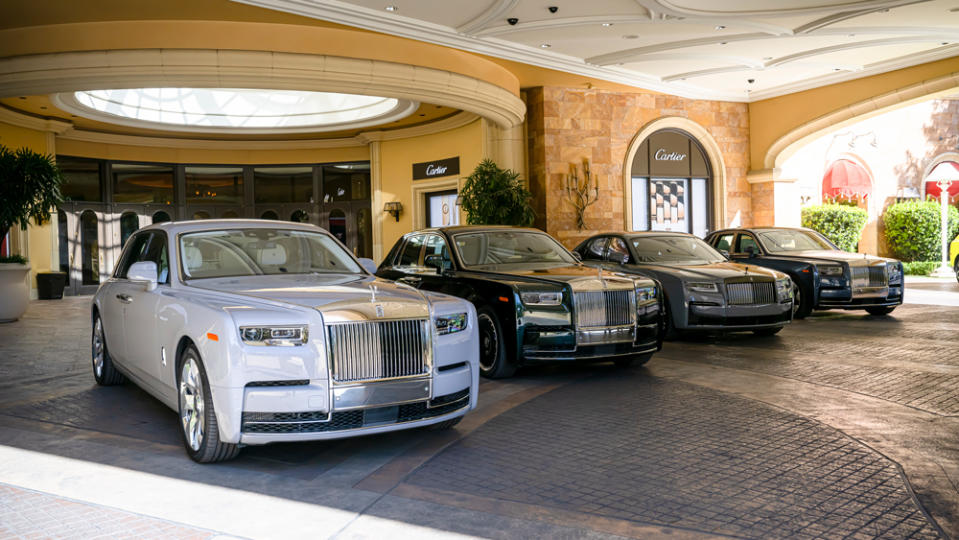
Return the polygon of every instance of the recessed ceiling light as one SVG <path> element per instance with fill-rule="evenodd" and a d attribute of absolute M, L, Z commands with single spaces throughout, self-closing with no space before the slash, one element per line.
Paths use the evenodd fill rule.
<path fill-rule="evenodd" d="M 539 46 L 542 48 L 550 48 L 551 46 L 551 45 L 547 43 L 544 43 Z"/>
<path fill-rule="evenodd" d="M 724 25 L 717 25 L 716 27 L 715 25 L 715 30 L 722 30 L 726 29 L 726 26 Z"/>
<path fill-rule="evenodd" d="M 768 57 L 763 57 L 764 62 L 765 61 L 769 61 L 773 59 L 773 57 L 771 56 L 766 56 Z"/>
<path fill-rule="evenodd" d="M 602 26 L 605 27 L 609 27 L 613 25 L 614 24 L 610 22 L 609 22 L 602 23 Z"/>
<path fill-rule="evenodd" d="M 628 35 L 623 35 L 622 38 L 625 39 L 637 39 L 639 36 L 635 34 L 630 34 Z"/>
<path fill-rule="evenodd" d="M 940 45 L 947 45 L 950 43 L 948 42 L 941 42 Z"/>
<path fill-rule="evenodd" d="M 840 68 L 834 68 L 833 71 L 837 72 L 843 70 Z"/>
<path fill-rule="evenodd" d="M 45 106 L 41 106 L 40 108 L 41 110 L 45 110 L 48 108 Z"/>
<path fill-rule="evenodd" d="M 724 41 L 719 43 L 721 45 L 725 45 L 729 42 Z"/>
<path fill-rule="evenodd" d="M 26 96 L 19 96 L 19 99 L 24 100 L 28 99 L 27 98 Z"/>
<path fill-rule="evenodd" d="M 392 12 L 394 12 L 398 10 L 398 7 L 394 5 L 389 5 L 385 7 L 385 10 Z"/>

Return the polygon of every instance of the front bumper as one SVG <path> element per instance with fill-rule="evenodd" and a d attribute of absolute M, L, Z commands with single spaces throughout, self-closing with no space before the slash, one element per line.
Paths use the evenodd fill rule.
<path fill-rule="evenodd" d="M 688 305 L 685 325 L 677 323 L 676 328 L 682 330 L 700 330 L 743 331 L 756 329 L 780 327 L 790 323 L 792 319 L 792 302 L 783 303 L 750 305 L 723 306 L 715 305 L 704 305 L 693 303 Z"/>
<path fill-rule="evenodd" d="M 658 322 L 633 326 L 578 330 L 568 327 L 536 327 L 524 329 L 523 336 L 521 363 L 528 363 L 558 361 L 599 361 L 613 357 L 652 353 L 661 348 L 661 335 Z"/>
<path fill-rule="evenodd" d="M 820 288 L 816 309 L 842 309 L 846 310 L 863 309 L 867 307 L 890 307 L 897 306 L 903 303 L 903 285 L 899 283 L 885 287 L 863 288 L 854 292 L 852 288 L 848 286 L 839 288 Z"/>

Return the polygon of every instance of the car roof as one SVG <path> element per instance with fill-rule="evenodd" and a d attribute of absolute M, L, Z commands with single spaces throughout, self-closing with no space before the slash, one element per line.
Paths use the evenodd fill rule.
<path fill-rule="evenodd" d="M 803 227 L 780 227 L 768 226 L 766 227 L 734 227 L 717 230 L 708 234 L 711 235 L 722 233 L 728 233 L 745 231 L 748 232 L 765 232 L 779 230 L 815 231 L 811 229 Z"/>
<path fill-rule="evenodd" d="M 487 231 L 510 230 L 532 232 L 544 234 L 549 234 L 540 229 L 529 227 L 522 227 L 503 225 L 458 225 L 453 226 L 426 228 L 413 231 L 405 235 L 432 232 L 443 232 L 447 234 L 453 234 L 467 232 L 482 232 Z"/>
<path fill-rule="evenodd" d="M 140 231 L 149 230 L 164 230 L 173 235 L 190 232 L 208 231 L 230 229 L 251 229 L 249 228 L 299 230 L 329 234 L 323 229 L 313 224 L 273 220 L 251 219 L 208 219 L 203 220 L 173 221 L 158 223 L 141 228 Z"/>

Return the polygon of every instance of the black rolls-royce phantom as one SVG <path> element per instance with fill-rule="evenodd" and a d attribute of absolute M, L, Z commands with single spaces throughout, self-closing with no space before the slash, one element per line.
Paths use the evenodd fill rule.
<path fill-rule="evenodd" d="M 776 269 L 789 275 L 796 284 L 794 301 L 799 305 L 794 317 L 803 318 L 814 309 L 864 309 L 872 315 L 887 315 L 903 302 L 904 293 L 902 264 L 898 260 L 842 251 L 820 233 L 804 228 L 767 227 L 719 230 L 707 236 L 707 242 L 734 261 Z"/>
<path fill-rule="evenodd" d="M 395 245 L 378 268 L 377 275 L 422 289 L 458 296 L 475 303 L 479 320 L 481 373 L 490 378 L 508 377 L 522 364 L 547 361 L 612 361 L 621 366 L 645 363 L 662 344 L 662 297 L 657 283 L 650 278 L 625 276 L 586 266 L 552 237 L 537 229 L 487 226 L 459 226 L 422 230 L 406 234 Z"/>

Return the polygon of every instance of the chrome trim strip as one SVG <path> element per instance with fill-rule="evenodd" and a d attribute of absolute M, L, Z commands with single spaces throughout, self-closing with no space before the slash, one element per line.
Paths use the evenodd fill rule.
<path fill-rule="evenodd" d="M 576 331 L 576 345 L 582 345 L 611 344 L 611 343 L 632 342 L 635 338 L 635 325 L 626 326 L 610 327 L 598 329 L 593 328 Z"/>
<path fill-rule="evenodd" d="M 349 386 L 338 386 L 333 388 L 331 406 L 331 411 L 341 411 L 371 408 L 423 401 L 431 398 L 431 378 L 427 376 L 411 380 L 401 380 Z"/>
<path fill-rule="evenodd" d="M 652 348 L 619 353 L 606 353 L 597 355 L 581 356 L 546 356 L 524 355 L 524 358 L 531 360 L 542 360 L 546 361 L 563 360 L 590 360 L 604 358 L 610 358 L 651 353 L 655 353 L 657 350 L 656 346 Z"/>

